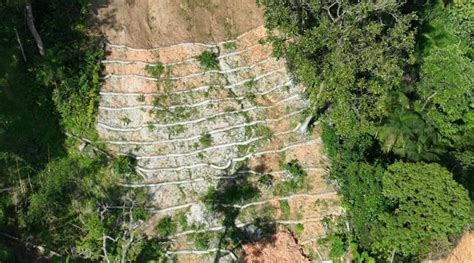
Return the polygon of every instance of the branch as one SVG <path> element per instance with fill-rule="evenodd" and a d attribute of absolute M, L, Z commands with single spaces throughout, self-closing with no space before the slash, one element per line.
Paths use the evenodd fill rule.
<path fill-rule="evenodd" d="M 103 239 L 102 237 L 103 241 L 102 248 L 104 254 L 104 258 L 105 262 L 110 263 L 110 260 L 109 260 L 106 246 L 107 242 L 106 243 L 107 238 L 111 239 L 111 238 L 107 236 L 103 233 Z"/>
<path fill-rule="evenodd" d="M 38 50 L 41 56 L 44 56 L 45 52 L 44 53 L 44 48 L 43 43 L 41 37 L 36 29 L 35 25 L 34 24 L 34 19 L 32 9 L 32 7 L 30 3 L 26 3 L 25 9 L 26 11 L 26 18 L 28 27 L 30 31 L 34 38 L 38 48 Z"/>
<path fill-rule="evenodd" d="M 428 103 L 433 97 L 437 95 L 437 92 L 435 92 L 427 98 L 424 104 L 421 109 L 421 112 L 424 110 Z"/>
<path fill-rule="evenodd" d="M 18 43 L 21 51 L 24 62 L 27 62 L 27 59 L 22 45 L 21 41 L 19 37 L 18 31 L 17 31 L 15 27 L 15 30 L 14 28 L 15 32 L 17 40 Z"/>

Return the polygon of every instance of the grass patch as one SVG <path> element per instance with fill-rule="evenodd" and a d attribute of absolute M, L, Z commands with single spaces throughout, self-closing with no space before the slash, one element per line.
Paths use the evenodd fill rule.
<path fill-rule="evenodd" d="M 145 100 L 145 96 L 142 94 L 138 96 L 137 99 L 138 102 L 144 102 Z"/>
<path fill-rule="evenodd" d="M 186 215 L 186 211 L 179 211 L 175 216 L 175 218 L 178 224 L 181 229 L 186 230 L 188 227 L 187 219 Z"/>
<path fill-rule="evenodd" d="M 170 130 L 170 135 L 174 136 L 184 133 L 186 131 L 186 127 L 183 125 L 178 125 L 170 127 L 169 132 Z"/>
<path fill-rule="evenodd" d="M 280 207 L 282 214 L 283 218 L 288 219 L 290 217 L 291 209 L 287 200 L 281 200 L 280 203 Z"/>
<path fill-rule="evenodd" d="M 225 48 L 223 49 L 230 50 L 235 50 L 237 47 L 237 43 L 234 41 L 230 42 L 224 43 L 223 47 Z"/>
<path fill-rule="evenodd" d="M 293 230 L 294 233 L 298 235 L 301 235 L 302 234 L 304 230 L 304 226 L 300 223 L 296 225 L 295 226 Z"/>
<path fill-rule="evenodd" d="M 253 79 L 251 80 L 250 80 L 244 83 L 244 85 L 245 87 L 250 89 L 251 88 L 255 87 L 257 82 L 255 81 L 257 80 Z"/>

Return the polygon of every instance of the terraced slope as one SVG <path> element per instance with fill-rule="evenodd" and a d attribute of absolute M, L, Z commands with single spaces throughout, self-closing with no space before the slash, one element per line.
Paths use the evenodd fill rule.
<path fill-rule="evenodd" d="M 232 40 L 215 44 L 186 43 L 155 49 L 137 49 L 108 43 L 106 60 L 104 60 L 104 84 L 102 89 L 97 128 L 101 137 L 112 152 L 136 156 L 138 172 L 143 176 L 143 181 L 123 183 L 124 187 L 148 187 L 152 196 L 154 216 L 147 230 L 148 234 L 155 234 L 154 227 L 164 218 L 171 216 L 174 222 L 179 222 L 177 232 L 169 235 L 173 245 L 167 256 L 177 257 L 180 262 L 209 262 L 219 253 L 223 260 L 231 260 L 236 256 L 229 252 L 231 245 L 223 245 L 220 237 L 231 228 L 260 235 L 254 226 L 256 217 L 265 224 L 272 223 L 279 227 L 287 227 L 295 231 L 301 244 L 306 246 L 306 253 L 314 252 L 324 258 L 324 251 L 318 251 L 317 239 L 325 234 L 321 221 L 326 216 L 341 213 L 336 193 L 324 178 L 326 171 L 317 127 L 312 131 L 306 131 L 303 111 L 309 104 L 301 97 L 305 87 L 295 84 L 287 73 L 284 60 L 277 61 L 271 55 L 271 49 L 258 43 L 265 35 L 265 28 L 258 27 Z M 206 71 L 196 58 L 205 51 L 211 51 L 218 54 L 218 68 Z"/>

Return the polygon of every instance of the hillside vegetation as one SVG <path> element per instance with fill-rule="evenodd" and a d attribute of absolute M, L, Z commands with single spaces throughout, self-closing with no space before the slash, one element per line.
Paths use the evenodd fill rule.
<path fill-rule="evenodd" d="M 294 76 L 308 88 L 307 95 L 311 100 L 314 117 L 323 121 L 323 137 L 327 154 L 332 160 L 331 175 L 339 182 L 352 231 L 337 234 L 330 241 L 340 246 L 357 248 L 356 260 L 375 261 L 416 262 L 428 256 L 437 257 L 447 253 L 458 236 L 472 225 L 472 202 L 468 199 L 474 197 L 473 165 L 474 120 L 473 101 L 474 74 L 472 34 L 474 9 L 470 1 L 456 1 L 446 4 L 440 1 L 283 1 L 263 0 L 259 2 L 265 6 L 265 24 L 268 29 L 277 29 L 278 33 L 268 38 L 274 49 L 274 56 L 286 58 Z M 343 254 L 339 253 L 333 256 L 337 259 Z"/>
<path fill-rule="evenodd" d="M 348 226 L 336 225 L 322 242 L 331 248 L 330 257 L 340 263 L 350 251 L 355 262 L 418 262 L 428 257 L 437 258 L 447 254 L 464 231 L 472 230 L 474 220 L 474 103 L 474 48 L 473 44 L 474 6 L 470 0 L 432 1 L 257 0 L 265 9 L 265 26 L 275 33 L 265 40 L 272 45 L 274 57 L 286 59 L 288 67 L 296 80 L 306 87 L 305 95 L 311 102 L 305 112 L 321 123 L 326 154 L 331 160 L 331 178 L 336 181 L 345 207 Z M 45 46 L 45 54 L 41 55 L 25 21 L 24 12 L 27 2 L 22 0 L 0 1 L 0 161 L 0 262 L 66 261 L 119 262 L 141 262 L 174 260 L 165 256 L 170 240 L 146 237 L 141 226 L 149 219 L 149 196 L 146 190 L 124 188 L 118 182 L 139 181 L 134 158 L 107 154 L 99 142 L 95 127 L 99 99 L 101 60 L 104 55 L 101 37 L 90 31 L 90 4 L 88 0 L 31 0 L 34 22 Z M 235 181 L 244 188 L 211 189 L 203 199 L 206 204 L 226 216 L 229 231 L 226 237 L 239 246 L 242 234 L 235 225 L 236 209 L 225 209 L 214 203 L 220 198 L 235 206 L 254 193 L 246 182 Z M 307 175 L 296 162 L 285 163 L 285 170 L 294 177 L 274 189 L 288 194 L 304 187 Z M 178 225 L 168 217 L 159 223 L 157 232 L 164 237 L 176 232 Z M 217 68 L 215 54 L 207 53 L 198 58 L 205 69 Z M 197 245 L 206 247 L 210 237 L 194 235 Z M 214 143 L 208 133 L 198 138 L 203 147 Z M 272 184 L 271 178 L 262 177 L 261 188 Z M 281 210 L 289 210 L 288 202 L 281 201 Z M 151 73 L 161 75 L 162 69 L 155 67 Z"/>

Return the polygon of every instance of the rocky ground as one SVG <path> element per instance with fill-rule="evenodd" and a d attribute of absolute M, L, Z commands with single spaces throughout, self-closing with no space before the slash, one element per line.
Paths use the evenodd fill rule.
<path fill-rule="evenodd" d="M 309 104 L 303 97 L 304 88 L 293 81 L 285 68 L 285 61 L 272 58 L 270 47 L 260 44 L 266 33 L 264 26 L 249 27 L 248 23 L 238 22 L 246 19 L 228 17 L 236 31 L 245 31 L 219 42 L 209 41 L 204 43 L 188 42 L 166 45 L 179 39 L 161 41 L 154 47 L 147 36 L 145 48 L 137 48 L 137 35 L 122 43 L 123 38 L 110 37 L 107 43 L 100 103 L 97 127 L 102 140 L 113 153 L 135 156 L 138 170 L 143 179 L 138 181 L 123 182 L 123 187 L 148 188 L 152 199 L 152 217 L 146 230 L 149 235 L 156 235 L 156 226 L 168 218 L 178 223 L 177 230 L 167 236 L 172 241 L 172 248 L 166 255 L 177 258 L 179 262 L 210 262 L 218 255 L 222 260 L 233 260 L 236 256 L 231 245 L 223 245 L 221 237 L 230 231 L 252 232 L 256 236 L 261 235 L 255 227 L 256 221 L 273 227 L 273 232 L 288 228 L 295 234 L 298 250 L 302 245 L 304 256 L 312 255 L 316 261 L 326 258 L 324 249 L 318 246 L 317 240 L 326 234 L 321 219 L 342 213 L 336 192 L 326 179 L 327 163 L 322 153 L 322 147 L 317 126 L 306 129 L 304 111 Z M 211 52 L 217 55 L 217 67 L 210 69 L 204 67 L 196 58 L 204 52 Z M 166 29 L 157 29 L 166 38 Z M 221 33 L 211 33 L 219 38 L 225 38 Z M 108 36 L 121 35 L 108 32 Z M 249 18 L 256 23 L 262 20 Z M 132 36 L 136 32 L 126 32 Z"/>

